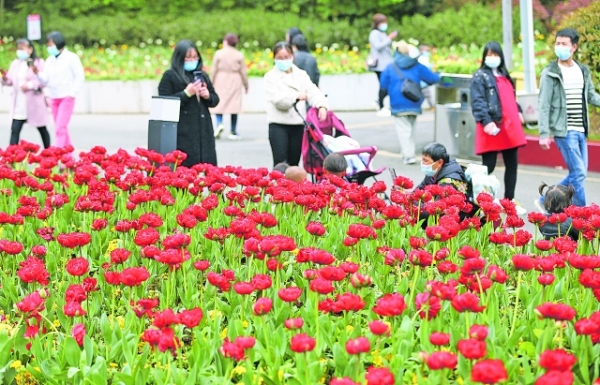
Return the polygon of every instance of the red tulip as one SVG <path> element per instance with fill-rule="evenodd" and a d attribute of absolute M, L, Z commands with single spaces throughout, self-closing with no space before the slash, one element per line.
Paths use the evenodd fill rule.
<path fill-rule="evenodd" d="M 429 340 L 433 345 L 438 346 L 444 346 L 449 344 L 451 338 L 450 334 L 435 332 L 433 332 L 430 336 Z"/>
<path fill-rule="evenodd" d="M 441 301 L 439 297 L 434 296 L 427 292 L 416 294 L 415 302 L 416 308 L 421 319 L 425 319 L 430 320 L 435 318 L 438 314 L 441 309 Z"/>
<path fill-rule="evenodd" d="M 210 266 L 210 262 L 206 260 L 201 260 L 194 262 L 194 268 L 200 271 L 206 271 Z"/>
<path fill-rule="evenodd" d="M 239 336 L 235 338 L 234 343 L 235 344 L 241 347 L 245 350 L 254 347 L 256 340 L 254 337 L 249 336 L 247 337 Z"/>
<path fill-rule="evenodd" d="M 269 275 L 261 274 L 257 274 L 252 278 L 251 282 L 255 289 L 261 291 L 269 289 L 272 285 L 272 281 L 270 276 Z"/>
<path fill-rule="evenodd" d="M 69 274 L 73 276 L 81 276 L 87 273 L 89 268 L 89 263 L 86 258 L 81 257 L 77 257 L 79 258 L 74 258 L 69 260 L 66 265 L 66 269 Z"/>
<path fill-rule="evenodd" d="M 385 367 L 381 368 L 370 367 L 367 371 L 365 377 L 367 381 L 367 385 L 395 385 L 395 380 L 394 376 L 389 369 Z"/>
<path fill-rule="evenodd" d="M 83 345 L 83 340 L 86 334 L 85 324 L 78 323 L 80 324 L 75 324 L 72 329 L 72 333 L 71 334 L 72 336 L 80 347 L 84 346 Z"/>
<path fill-rule="evenodd" d="M 370 342 L 366 337 L 359 337 L 355 339 L 348 340 L 345 346 L 348 354 L 356 355 L 363 353 L 368 353 L 371 347 Z"/>
<path fill-rule="evenodd" d="M 469 335 L 470 337 L 480 341 L 484 341 L 487 337 L 488 333 L 488 327 L 484 325 L 479 325 L 475 324 L 470 327 L 469 331 Z"/>
<path fill-rule="evenodd" d="M 302 353 L 313 350 L 316 344 L 315 339 L 303 333 L 301 333 L 293 336 L 291 339 L 290 347 L 293 352 Z"/>
<path fill-rule="evenodd" d="M 300 296 L 303 290 L 297 287 L 291 287 L 289 288 L 283 288 L 278 291 L 278 295 L 280 299 L 286 302 L 295 302 Z"/>
<path fill-rule="evenodd" d="M 565 372 L 570 371 L 575 364 L 577 360 L 575 356 L 569 353 L 562 349 L 557 349 L 553 350 L 547 350 L 542 353 L 540 357 L 539 366 L 549 371 L 554 371 Z"/>
<path fill-rule="evenodd" d="M 243 295 L 248 295 L 252 293 L 255 289 L 253 285 L 249 282 L 238 282 L 233 285 L 233 287 L 234 291 L 238 294 Z"/>
<path fill-rule="evenodd" d="M 128 259 L 131 254 L 132 253 L 128 250 L 122 248 L 118 248 L 110 252 L 110 255 L 111 263 L 116 264 L 120 264 L 124 262 Z"/>
<path fill-rule="evenodd" d="M 459 312 L 463 312 L 467 311 L 474 312 L 480 312 L 484 310 L 485 306 L 479 306 L 479 297 L 472 293 L 466 293 L 460 294 L 455 296 L 452 300 L 451 304 L 454 309 Z"/>
<path fill-rule="evenodd" d="M 551 370 L 539 377 L 536 381 L 534 385 L 572 385 L 574 382 L 574 375 L 571 371 L 567 371 L 563 372 L 559 371 Z"/>
<path fill-rule="evenodd" d="M 545 286 L 550 285 L 554 282 L 555 278 L 556 277 L 552 274 L 540 274 L 537 279 L 540 284 Z"/>
<path fill-rule="evenodd" d="M 329 385 L 360 385 L 360 383 L 355 382 L 351 379 L 347 377 L 343 377 L 345 378 L 333 378 L 329 383 Z"/>
<path fill-rule="evenodd" d="M 434 352 L 430 354 L 427 358 L 426 363 L 430 370 L 455 369 L 457 363 L 457 359 L 458 359 L 456 355 L 450 352 L 438 351 L 439 352 Z"/>
<path fill-rule="evenodd" d="M 311 281 L 309 286 L 311 291 L 316 292 L 320 294 L 328 294 L 334 291 L 335 289 L 333 286 L 331 281 L 321 278 L 317 278 Z"/>
<path fill-rule="evenodd" d="M 71 317 L 79 316 L 83 316 L 87 313 L 86 312 L 81 306 L 81 304 L 77 302 L 72 301 L 70 302 L 66 302 L 64 306 L 63 307 L 63 311 L 66 316 Z"/>
<path fill-rule="evenodd" d="M 513 266 L 514 264 L 515 269 L 519 270 L 528 271 L 534 268 L 535 266 L 535 262 L 533 258 L 527 255 L 523 255 L 519 254 L 518 255 L 514 255 L 512 258 Z"/>
<path fill-rule="evenodd" d="M 536 313 L 542 318 L 548 318 L 553 319 L 558 321 L 562 320 L 569 321 L 573 320 L 576 314 L 575 310 L 568 305 L 564 304 L 545 303 L 535 308 Z"/>
<path fill-rule="evenodd" d="M 255 315 L 260 316 L 264 315 L 268 313 L 269 313 L 272 308 L 272 300 L 268 298 L 264 297 L 262 297 L 257 300 L 253 306 L 253 311 Z"/>
<path fill-rule="evenodd" d="M 317 236 L 322 236 L 325 234 L 326 230 L 324 226 L 319 222 L 316 222 L 312 221 L 314 222 L 309 222 L 307 226 L 306 225 L 306 230 L 311 234 Z"/>
<path fill-rule="evenodd" d="M 494 384 L 508 380 L 508 375 L 503 363 L 501 360 L 493 359 L 488 359 L 486 360 L 482 360 L 474 364 L 474 365 L 471 371 L 471 380 L 477 382 L 485 384 Z"/>
<path fill-rule="evenodd" d="M 45 266 L 44 261 L 32 256 L 28 256 L 27 259 L 19 263 L 20 268 L 17 271 L 17 275 L 23 282 L 27 283 L 31 283 L 36 282 L 44 286 L 48 284 L 50 276 Z"/>
<path fill-rule="evenodd" d="M 375 321 L 371 321 L 368 325 L 371 332 L 375 335 L 389 335 L 390 333 L 390 328 L 387 324 L 383 322 L 378 320 L 373 320 Z"/>
<path fill-rule="evenodd" d="M 203 316 L 203 312 L 199 307 L 193 309 L 187 310 L 182 310 L 178 315 L 179 323 L 183 325 L 188 328 L 192 328 L 198 326 Z"/>
<path fill-rule="evenodd" d="M 471 338 L 472 339 L 459 340 L 458 345 L 458 350 L 465 358 L 470 359 L 479 359 L 483 358 L 486 354 L 486 345 L 485 341 L 481 341 Z"/>
<path fill-rule="evenodd" d="M 381 316 L 396 316 L 401 315 L 404 310 L 406 309 L 406 305 L 404 299 L 400 294 L 396 293 L 390 294 L 389 293 L 378 299 L 374 308 L 373 307 L 373 311 L 377 314 Z"/>
<path fill-rule="evenodd" d="M 227 339 L 225 339 L 222 345 L 219 350 L 222 355 L 227 358 L 232 358 L 237 361 L 240 361 L 244 359 L 244 348 L 236 344 L 231 342 Z"/>
<path fill-rule="evenodd" d="M 132 268 L 127 268 L 122 271 L 120 275 L 120 280 L 123 285 L 132 287 L 135 286 L 140 286 L 144 282 L 150 277 L 150 273 L 148 271 L 145 267 L 130 267 Z"/>
<path fill-rule="evenodd" d="M 293 330 L 302 328 L 304 322 L 302 318 L 292 318 L 284 321 L 284 326 L 288 329 Z"/>

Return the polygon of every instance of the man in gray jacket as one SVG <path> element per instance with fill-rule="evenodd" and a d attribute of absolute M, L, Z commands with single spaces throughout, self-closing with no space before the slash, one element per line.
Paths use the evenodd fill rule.
<path fill-rule="evenodd" d="M 576 191 L 572 203 L 577 206 L 586 206 L 584 183 L 587 175 L 588 161 L 587 138 L 590 126 L 588 110 L 588 103 L 600 107 L 600 94 L 596 93 L 588 67 L 581 63 L 574 61 L 573 56 L 578 49 L 579 35 L 575 30 L 568 28 L 557 32 L 555 40 L 555 53 L 558 59 L 550 63 L 541 73 L 538 101 L 539 105 L 539 116 L 538 127 L 540 135 L 539 144 L 544 149 L 550 149 L 552 135 L 568 168 L 568 174 L 559 184 L 567 186 L 572 185 Z M 541 207 L 540 202 L 536 200 L 536 206 Z"/>
<path fill-rule="evenodd" d="M 299 68 L 307 72 L 312 82 L 318 87 L 319 83 L 320 75 L 316 60 L 310 53 L 308 47 L 308 43 L 305 37 L 301 34 L 300 34 L 293 37 L 291 43 L 294 50 L 294 58 L 293 63 Z"/>

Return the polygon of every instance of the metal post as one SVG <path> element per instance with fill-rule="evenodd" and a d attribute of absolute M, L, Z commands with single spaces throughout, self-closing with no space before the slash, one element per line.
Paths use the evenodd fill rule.
<path fill-rule="evenodd" d="M 512 48 L 513 42 L 512 19 L 512 0 L 503 0 L 502 3 L 503 32 L 503 48 L 505 59 L 505 63 L 506 67 L 510 72 L 513 68 L 513 59 L 512 61 L 513 52 Z"/>
<path fill-rule="evenodd" d="M 520 0 L 521 29 L 523 57 L 525 91 L 529 93 L 536 92 L 537 89 L 534 56 L 533 20 L 532 4 L 532 0 Z"/>

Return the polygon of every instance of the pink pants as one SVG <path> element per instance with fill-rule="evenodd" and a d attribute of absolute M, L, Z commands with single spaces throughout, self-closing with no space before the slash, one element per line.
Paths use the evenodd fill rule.
<path fill-rule="evenodd" d="M 55 146 L 61 148 L 68 145 L 72 145 L 68 129 L 68 126 L 74 109 L 75 99 L 71 97 L 64 97 L 66 98 L 51 99 L 51 109 L 55 125 Z"/>

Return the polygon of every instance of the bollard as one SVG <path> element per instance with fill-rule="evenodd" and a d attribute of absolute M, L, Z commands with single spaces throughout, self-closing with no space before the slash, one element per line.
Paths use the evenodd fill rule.
<path fill-rule="evenodd" d="M 158 96 L 153 96 L 150 111 L 150 116 L 148 128 L 148 149 L 153 150 L 164 155 L 177 149 L 177 127 L 179 119 L 180 105 L 180 100 L 178 97 Z"/>

